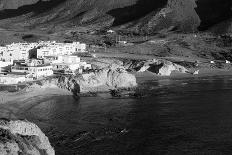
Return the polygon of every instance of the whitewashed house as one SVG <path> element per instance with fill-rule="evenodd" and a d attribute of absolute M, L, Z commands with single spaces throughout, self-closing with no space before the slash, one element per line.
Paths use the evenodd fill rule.
<path fill-rule="evenodd" d="M 62 55 L 64 56 L 58 56 L 58 59 L 57 59 L 59 63 L 74 63 L 72 64 L 76 63 L 80 63 L 81 59 L 80 61 L 80 57 L 76 56 Z"/>
<path fill-rule="evenodd" d="M 29 50 L 33 49 L 34 47 L 35 49 L 35 44 L 31 43 L 33 44 L 27 43 L 14 43 L 6 46 L 6 51 L 5 49 L 2 53 L 2 60 L 8 61 L 15 60 L 25 60 L 29 58 Z"/>
<path fill-rule="evenodd" d="M 38 60 L 39 61 L 35 60 L 32 60 L 28 62 L 16 62 L 11 68 L 11 72 L 18 73 L 23 73 L 30 74 L 27 76 L 32 76 L 32 77 L 37 79 L 38 78 L 45 77 L 53 75 L 53 69 L 52 65 L 48 64 L 44 64 L 44 63 Z"/>
<path fill-rule="evenodd" d="M 57 60 L 54 60 L 52 64 L 53 64 L 53 70 L 57 73 L 64 72 L 62 73 L 73 74 L 76 72 L 81 73 L 83 72 L 83 70 L 87 69 L 91 69 L 91 65 L 86 63 L 87 62 L 81 62 L 80 57 L 76 56 L 72 56 L 64 55 L 62 56 L 58 56 Z"/>
<path fill-rule="evenodd" d="M 54 43 L 49 45 L 43 46 L 37 49 L 37 58 L 43 58 L 47 56 L 52 56 L 67 55 L 71 55 L 75 53 L 82 52 L 86 52 L 86 44 L 81 44 L 77 42 L 73 43 L 58 43 L 54 44 Z"/>
<path fill-rule="evenodd" d="M 44 57 L 53 55 L 53 53 L 57 52 L 52 50 L 54 49 L 47 47 L 42 47 L 38 49 L 37 48 L 37 53 L 36 54 L 37 58 L 44 58 Z"/>
<path fill-rule="evenodd" d="M 0 72 L 6 71 L 6 68 L 11 67 L 9 66 L 13 65 L 13 61 L 9 61 L 5 62 L 6 61 L 0 61 Z"/>
<path fill-rule="evenodd" d="M 113 30 L 108 30 L 107 33 L 115 33 L 115 31 Z"/>
<path fill-rule="evenodd" d="M 35 53 L 36 57 L 37 58 L 43 58 L 47 56 L 52 56 L 67 55 L 71 55 L 75 53 L 84 52 L 86 52 L 86 44 L 81 43 L 77 42 L 69 43 L 58 43 L 54 41 L 53 42 L 49 41 L 45 42 L 33 43 L 13 43 L 4 47 L 0 46 L 0 60 L 4 61 L 19 60 L 26 60 L 30 58 L 30 54 L 33 54 L 34 56 L 34 52 L 29 52 L 35 50 L 37 51 Z"/>

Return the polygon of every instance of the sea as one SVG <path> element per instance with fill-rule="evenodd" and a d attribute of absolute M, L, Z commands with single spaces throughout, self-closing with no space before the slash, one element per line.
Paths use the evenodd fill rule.
<path fill-rule="evenodd" d="M 163 79 L 149 80 L 139 83 L 139 89 L 143 95 L 140 97 L 131 97 L 115 98 L 106 93 L 101 93 L 93 97 L 85 97 L 75 98 L 71 95 L 42 95 L 24 100 L 23 106 L 17 107 L 11 106 L 10 110 L 19 109 L 16 115 L 18 119 L 24 119 L 36 123 L 48 137 L 52 145 L 55 149 L 57 155 L 95 155 L 147 155 L 232 155 L 232 76 L 212 76 L 210 77 L 167 78 Z M 0 117 L 12 117 L 5 114 L 0 113 Z M 5 108 L 9 105 L 0 105 L 0 108 Z"/>

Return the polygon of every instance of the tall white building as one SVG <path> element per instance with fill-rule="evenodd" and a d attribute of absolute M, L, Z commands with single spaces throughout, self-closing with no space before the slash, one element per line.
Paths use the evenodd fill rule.
<path fill-rule="evenodd" d="M 34 43 L 14 43 L 9 45 L 8 45 L 4 48 L 6 48 L 2 53 L 2 60 L 6 61 L 17 60 L 25 60 L 29 58 L 29 51 L 34 48 L 35 48 L 36 44 Z"/>

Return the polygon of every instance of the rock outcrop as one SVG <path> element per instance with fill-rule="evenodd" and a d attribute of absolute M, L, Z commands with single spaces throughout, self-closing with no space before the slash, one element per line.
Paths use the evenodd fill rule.
<path fill-rule="evenodd" d="M 135 76 L 126 72 L 124 68 L 113 67 L 111 66 L 112 67 L 102 69 L 98 71 L 86 74 L 73 76 L 65 77 L 67 76 L 60 77 L 58 81 L 58 86 L 62 88 L 67 89 L 71 91 L 75 94 L 90 92 L 107 91 L 111 89 L 123 88 L 127 88 L 136 87 L 137 85 Z"/>
<path fill-rule="evenodd" d="M 187 0 L 189 1 L 183 0 L 168 0 L 166 5 L 164 6 L 160 9 L 154 10 L 150 13 L 144 18 L 140 19 L 137 23 L 136 28 L 137 31 L 141 30 L 143 32 L 149 34 L 163 30 L 167 30 L 166 31 L 174 29 L 179 30 L 185 32 L 192 32 L 197 31 L 197 29 L 200 25 L 201 20 L 195 10 L 197 6 L 195 2 L 195 0 Z"/>
<path fill-rule="evenodd" d="M 170 76 L 173 71 L 176 71 L 182 73 L 188 73 L 188 70 L 184 67 L 180 65 L 176 64 L 166 60 L 162 60 L 152 59 L 154 60 L 142 61 L 132 61 L 126 64 L 125 65 L 126 68 L 132 70 L 134 70 L 138 72 L 142 72 L 149 71 L 156 74 L 160 76 Z"/>
<path fill-rule="evenodd" d="M 170 76 L 173 71 L 176 71 L 182 73 L 186 73 L 189 71 L 184 67 L 179 65 L 171 62 L 169 61 L 159 61 L 155 62 L 153 65 L 152 63 L 150 68 L 148 68 L 148 72 L 149 71 L 153 72 L 153 67 L 158 65 L 162 66 L 161 67 L 158 72 L 158 75 L 163 76 Z"/>
<path fill-rule="evenodd" d="M 3 155 L 20 155 L 20 154 L 24 155 L 28 154 L 33 155 L 53 155 L 56 153 L 55 152 L 53 148 L 50 144 L 48 139 L 45 135 L 39 128 L 38 126 L 34 124 L 27 121 L 11 121 L 4 119 L 0 119 L 0 154 Z"/>

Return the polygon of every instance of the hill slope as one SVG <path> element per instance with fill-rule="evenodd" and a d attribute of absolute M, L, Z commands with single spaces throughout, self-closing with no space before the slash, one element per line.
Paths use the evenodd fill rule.
<path fill-rule="evenodd" d="M 207 29 L 213 25 L 228 19 L 232 17 L 231 4 L 231 0 L 198 0 L 196 3 L 195 0 L 119 0 L 45 0 L 17 0 L 17 3 L 11 3 L 16 0 L 0 0 L 0 26 L 4 27 L 8 27 L 9 23 L 15 27 L 36 27 L 40 26 L 45 27 L 60 26 L 64 28 L 66 27 L 81 26 L 89 26 L 93 28 L 112 27 L 110 26 L 119 27 L 122 29 L 132 30 L 137 32 L 154 33 L 164 29 L 173 29 L 188 32 L 195 31 L 198 27 L 203 30 Z"/>

